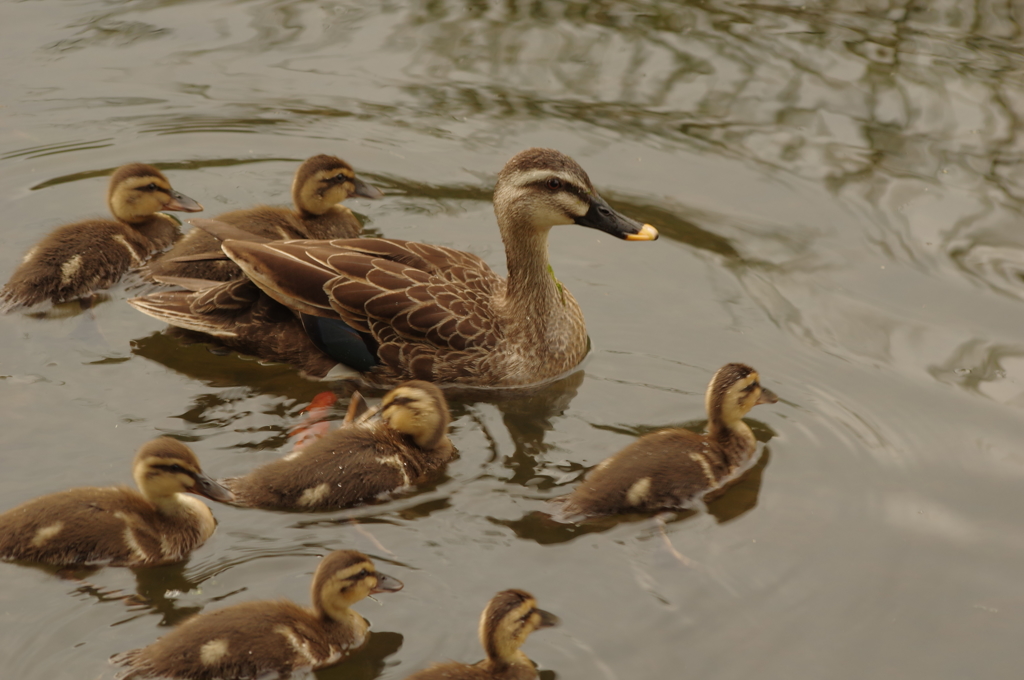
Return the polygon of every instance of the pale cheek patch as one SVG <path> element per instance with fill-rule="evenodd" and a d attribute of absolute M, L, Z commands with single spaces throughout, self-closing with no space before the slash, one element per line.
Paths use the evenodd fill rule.
<path fill-rule="evenodd" d="M 633 506 L 640 505 L 642 501 L 646 498 L 649 492 L 652 478 L 644 477 L 633 483 L 627 492 L 626 497 L 626 504 Z"/>
<path fill-rule="evenodd" d="M 200 650 L 200 659 L 203 664 L 208 665 L 214 665 L 223 659 L 228 654 L 228 642 L 224 639 L 213 639 L 203 644 Z"/>
<path fill-rule="evenodd" d="M 315 505 L 321 501 L 328 494 L 329 486 L 326 482 L 319 485 L 306 489 L 302 494 L 298 500 L 299 505 L 311 506 Z"/>
<path fill-rule="evenodd" d="M 31 542 L 32 547 L 40 547 L 61 531 L 64 523 L 59 521 L 55 523 L 39 529 L 37 531 Z"/>
<path fill-rule="evenodd" d="M 61 266 L 62 285 L 69 285 L 74 277 L 79 271 L 82 265 L 82 255 L 74 255 L 73 257 L 66 261 Z"/>

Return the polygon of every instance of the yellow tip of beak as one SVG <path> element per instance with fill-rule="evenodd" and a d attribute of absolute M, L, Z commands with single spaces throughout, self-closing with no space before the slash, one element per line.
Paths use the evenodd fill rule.
<path fill-rule="evenodd" d="M 625 236 L 626 240 L 635 241 L 652 241 L 658 238 L 659 234 L 656 228 L 649 224 L 644 224 L 640 231 L 635 234 L 629 234 Z"/>

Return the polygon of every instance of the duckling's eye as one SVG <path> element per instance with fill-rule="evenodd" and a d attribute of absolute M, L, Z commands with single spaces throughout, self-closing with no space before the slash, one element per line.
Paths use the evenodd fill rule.
<path fill-rule="evenodd" d="M 155 183 L 151 183 L 144 188 L 151 191 L 154 191 L 158 189 L 158 187 Z"/>
<path fill-rule="evenodd" d="M 562 188 L 562 181 L 557 178 L 553 177 L 546 180 L 546 186 L 550 189 L 554 190 Z"/>

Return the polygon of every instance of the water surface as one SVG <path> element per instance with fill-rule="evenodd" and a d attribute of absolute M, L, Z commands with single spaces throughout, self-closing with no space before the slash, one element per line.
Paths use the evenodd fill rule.
<path fill-rule="evenodd" d="M 1021 15 L 1012 3 L 970 2 L 391 2 L 6 0 L 0 30 L 5 96 L 0 114 L 1 271 L 5 277 L 43 233 L 73 218 L 103 214 L 106 176 L 126 161 L 154 162 L 179 190 L 203 202 L 207 216 L 260 202 L 286 203 L 297 163 L 316 153 L 338 154 L 388 194 L 381 202 L 350 201 L 371 233 L 469 249 L 503 272 L 504 259 L 489 199 L 495 176 L 508 157 L 530 145 L 554 146 L 578 159 L 613 206 L 662 230 L 657 243 L 627 243 L 571 225 L 552 231 L 551 264 L 585 311 L 594 349 L 580 372 L 526 399 L 456 402 L 452 437 L 461 454 L 441 483 L 389 504 L 312 516 L 215 507 L 221 528 L 187 563 L 149 570 L 100 569 L 84 587 L 41 569 L 0 564 L 0 654 L 7 676 L 28 679 L 110 678 L 108 655 L 151 642 L 189 614 L 249 599 L 288 597 L 304 602 L 318 555 L 337 547 L 362 549 L 407 587 L 358 606 L 377 631 L 366 653 L 317 677 L 398 679 L 438 659 L 479 660 L 476 619 L 492 593 L 512 586 L 530 590 L 564 625 L 532 636 L 525 649 L 549 678 L 1010 678 L 1019 676 L 1024 613 L 1024 261 L 1020 121 L 1024 98 Z M 134 449 L 160 433 L 189 441 L 212 476 L 237 475 L 286 452 L 300 409 L 323 388 L 289 369 L 182 344 L 123 302 L 138 291 L 125 282 L 89 313 L 66 307 L 49 319 L 15 313 L 0 320 L 0 406 L 4 411 L 3 508 L 73 485 L 127 483 Z M 592 531 L 550 531 L 529 519 L 588 469 L 650 428 L 703 422 L 703 390 L 716 368 L 731 360 L 752 364 L 783 401 L 750 413 L 765 448 L 761 464 L 711 509 L 659 524 L 639 517 Z"/>

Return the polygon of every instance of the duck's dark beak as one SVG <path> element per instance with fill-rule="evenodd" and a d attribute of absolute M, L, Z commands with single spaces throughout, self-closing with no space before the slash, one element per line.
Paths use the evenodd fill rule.
<path fill-rule="evenodd" d="M 555 615 L 544 610 L 537 609 L 535 610 L 541 617 L 539 628 L 551 627 L 560 624 L 560 619 Z"/>
<path fill-rule="evenodd" d="M 377 582 L 376 586 L 371 591 L 371 593 L 390 592 L 395 592 L 400 590 L 405 586 L 402 582 L 395 578 L 386 575 L 380 572 L 376 572 Z"/>
<path fill-rule="evenodd" d="M 354 196 L 370 199 L 378 199 L 383 197 L 384 193 L 375 187 L 357 178 L 352 178 L 352 181 L 354 188 L 351 195 Z"/>
<path fill-rule="evenodd" d="M 203 206 L 195 200 L 184 195 L 176 191 L 170 190 L 171 200 L 163 206 L 163 210 L 190 212 L 198 212 L 203 210 Z"/>
<path fill-rule="evenodd" d="M 587 213 L 581 217 L 574 218 L 576 224 L 601 230 L 612 235 L 625 240 L 649 241 L 658 239 L 658 231 L 652 226 L 648 224 L 642 224 L 614 210 L 601 198 L 594 193 L 590 198 L 590 207 Z"/>
<path fill-rule="evenodd" d="M 234 496 L 232 492 L 215 481 L 198 472 L 194 477 L 196 484 L 191 492 L 219 502 L 230 502 L 234 501 Z"/>
<path fill-rule="evenodd" d="M 766 388 L 762 388 L 761 394 L 759 398 L 754 404 L 767 404 L 776 403 L 779 401 L 779 397 L 775 393 L 770 390 Z"/>

